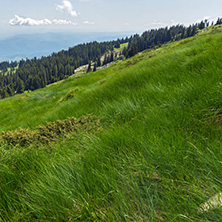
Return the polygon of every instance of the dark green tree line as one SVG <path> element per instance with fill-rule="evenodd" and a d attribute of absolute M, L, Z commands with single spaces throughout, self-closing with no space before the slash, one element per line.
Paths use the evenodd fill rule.
<path fill-rule="evenodd" d="M 78 45 L 67 50 L 63 50 L 57 53 L 53 53 L 52 55 L 38 59 L 37 58 L 22 60 L 19 62 L 4 62 L 0 63 L 0 98 L 12 96 L 17 93 L 21 93 L 27 90 L 33 90 L 45 87 L 47 85 L 66 78 L 69 76 L 74 74 L 74 70 L 79 67 L 91 63 L 95 64 L 94 71 L 95 71 L 97 67 L 101 66 L 101 56 L 106 54 L 103 64 L 104 65 L 113 61 L 114 57 L 113 51 L 114 47 L 120 48 L 120 44 L 128 42 L 128 47 L 123 50 L 123 54 L 126 58 L 131 57 L 140 52 L 147 49 L 150 49 L 161 46 L 163 44 L 171 41 L 175 41 L 193 36 L 198 32 L 198 29 L 203 29 L 209 25 L 206 20 L 188 27 L 182 25 L 178 25 L 170 27 L 149 30 L 140 35 L 137 34 L 128 38 L 128 37 L 111 41 L 103 42 L 99 43 L 95 41 L 90 43 Z M 222 24 L 222 19 L 218 18 L 216 25 Z M 91 65 L 89 65 L 89 72 L 91 69 Z"/>

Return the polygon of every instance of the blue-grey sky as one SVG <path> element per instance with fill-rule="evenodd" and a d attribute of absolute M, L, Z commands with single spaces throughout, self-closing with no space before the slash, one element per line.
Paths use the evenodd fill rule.
<path fill-rule="evenodd" d="M 11 34 L 40 32 L 59 31 L 102 31 L 108 31 L 112 32 L 123 31 L 123 32 L 130 31 L 141 32 L 153 28 L 163 27 L 176 24 L 181 24 L 188 25 L 194 23 L 207 17 L 216 20 L 217 17 L 222 17 L 221 8 L 222 10 L 222 0 L 216 0 L 143 0 L 0 0 L 0 28 L 2 36 Z"/>

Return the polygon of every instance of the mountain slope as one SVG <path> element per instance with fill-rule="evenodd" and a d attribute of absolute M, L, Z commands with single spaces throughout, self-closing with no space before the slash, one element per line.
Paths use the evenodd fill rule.
<path fill-rule="evenodd" d="M 0 131 L 12 130 L 29 127 L 32 131 L 38 126 L 50 121 L 66 119 L 71 116 L 80 117 L 92 113 L 101 121 L 101 128 L 95 132 L 83 132 L 71 133 L 52 143 L 40 145 L 34 143 L 27 147 L 11 146 L 6 144 L 2 141 L 1 149 L 2 153 L 0 177 L 0 215 L 3 220 L 26 221 L 38 220 L 59 221 L 210 221 L 221 221 L 221 207 L 203 212 L 200 208 L 201 204 L 217 193 L 221 192 L 222 168 L 221 163 L 222 153 L 221 134 L 222 86 L 221 82 L 222 64 L 221 48 L 222 44 L 222 33 L 219 29 L 209 33 L 166 45 L 160 49 L 143 52 L 128 60 L 114 64 L 110 68 L 92 73 L 72 77 L 43 89 L 6 99 L 0 101 Z"/>

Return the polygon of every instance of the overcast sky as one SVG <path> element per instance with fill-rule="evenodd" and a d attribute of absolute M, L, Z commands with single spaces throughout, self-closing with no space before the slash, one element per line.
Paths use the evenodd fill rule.
<path fill-rule="evenodd" d="M 205 18 L 210 18 L 216 20 L 217 17 L 222 17 L 221 8 L 222 10 L 222 0 L 216 0 L 144 0 L 0 0 L 0 23 L 1 35 L 23 33 L 58 31 L 62 32 L 69 31 L 71 32 L 76 31 L 111 31 L 109 32 L 128 31 L 141 32 L 153 28 L 163 27 L 176 24 L 182 24 L 186 25 L 194 23 Z"/>

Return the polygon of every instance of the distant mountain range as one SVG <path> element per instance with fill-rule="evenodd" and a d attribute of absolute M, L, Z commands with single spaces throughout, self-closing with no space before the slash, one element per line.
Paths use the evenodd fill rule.
<path fill-rule="evenodd" d="M 124 37 L 131 35 L 128 33 L 97 33 L 99 32 L 91 33 L 83 33 L 47 33 L 25 34 L 17 35 L 4 39 L 0 41 L 0 61 L 11 60 L 18 60 L 22 58 L 29 58 L 45 56 L 49 55 L 54 52 L 57 52 L 64 49 L 67 49 L 81 43 L 84 43 L 92 41 L 106 41 Z"/>

